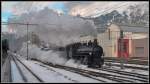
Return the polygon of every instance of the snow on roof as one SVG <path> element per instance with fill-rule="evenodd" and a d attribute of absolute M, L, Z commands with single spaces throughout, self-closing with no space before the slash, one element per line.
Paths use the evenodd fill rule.
<path fill-rule="evenodd" d="M 133 39 L 139 39 L 148 38 L 148 36 L 146 35 L 138 34 L 134 34 L 130 37 Z"/>
<path fill-rule="evenodd" d="M 148 34 L 149 30 L 149 27 L 139 26 L 133 26 L 123 25 L 119 25 L 121 30 L 122 30 L 126 32 L 145 32 L 146 33 L 147 32 Z"/>
<path fill-rule="evenodd" d="M 149 27 L 147 26 L 142 26 L 128 25 L 124 25 L 115 23 L 111 23 L 113 24 L 110 24 L 108 28 L 118 29 L 119 27 L 119 29 L 124 31 L 125 32 L 139 32 L 148 33 L 149 31 Z"/>
<path fill-rule="evenodd" d="M 129 35 L 125 36 L 125 38 L 129 38 L 136 39 L 141 39 L 148 38 L 148 35 L 146 34 L 131 34 L 133 35 Z"/>

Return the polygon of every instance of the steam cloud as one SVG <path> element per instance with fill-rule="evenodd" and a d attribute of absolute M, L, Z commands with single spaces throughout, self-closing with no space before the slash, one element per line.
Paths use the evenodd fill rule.
<path fill-rule="evenodd" d="M 11 22 L 22 23 L 26 23 L 39 24 L 37 25 L 29 25 L 29 32 L 33 32 L 38 35 L 40 39 L 46 42 L 58 45 L 59 46 L 64 46 L 70 43 L 74 42 L 79 41 L 79 37 L 82 35 L 93 34 L 95 34 L 95 27 L 93 22 L 89 20 L 85 20 L 79 17 L 67 15 L 59 14 L 56 12 L 46 7 L 46 8 L 42 9 L 44 10 L 36 11 L 37 12 L 33 11 L 28 13 L 23 14 L 20 16 L 16 18 L 12 18 L 8 20 Z M 27 34 L 26 27 L 28 26 L 14 25 L 9 25 L 9 27 L 16 30 L 16 34 L 20 37 L 21 36 L 23 36 Z"/>

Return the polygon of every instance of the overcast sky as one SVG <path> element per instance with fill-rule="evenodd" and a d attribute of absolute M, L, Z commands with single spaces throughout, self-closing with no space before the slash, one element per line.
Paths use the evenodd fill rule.
<path fill-rule="evenodd" d="M 38 11 L 46 7 L 50 8 L 59 13 L 62 13 L 76 16 L 75 15 L 79 14 L 84 17 L 91 16 L 95 16 L 109 12 L 110 12 L 115 9 L 115 10 L 119 10 L 120 13 L 122 11 L 130 5 L 132 4 L 149 3 L 143 1 L 139 2 L 133 1 L 135 2 L 127 1 L 113 1 L 115 2 L 109 1 L 42 1 L 27 1 L 2 1 L 2 18 L 1 20 L 5 22 L 6 21 L 7 23 L 8 18 L 12 16 L 12 15 L 16 15 L 18 16 L 22 14 L 23 13 L 27 13 L 31 11 Z"/>

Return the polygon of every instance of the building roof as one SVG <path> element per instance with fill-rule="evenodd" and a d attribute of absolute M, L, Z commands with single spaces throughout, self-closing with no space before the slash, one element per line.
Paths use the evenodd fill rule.
<path fill-rule="evenodd" d="M 126 32 L 143 32 L 148 33 L 149 31 L 149 27 L 139 26 L 135 26 L 123 25 L 119 25 L 120 29 Z"/>
<path fill-rule="evenodd" d="M 133 39 L 141 39 L 148 38 L 148 36 L 147 35 L 135 34 L 134 34 L 130 37 Z"/>

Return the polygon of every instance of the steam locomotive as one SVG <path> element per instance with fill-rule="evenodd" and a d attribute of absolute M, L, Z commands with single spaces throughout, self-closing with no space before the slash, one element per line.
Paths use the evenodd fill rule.
<path fill-rule="evenodd" d="M 88 67 L 96 68 L 100 68 L 104 63 L 104 56 L 103 49 L 102 47 L 98 45 L 97 41 L 95 38 L 94 42 L 89 41 L 88 43 L 74 43 L 66 46 L 66 50 L 67 58 L 69 59 L 73 59 L 77 61 L 79 60 L 82 64 L 88 65 Z"/>

